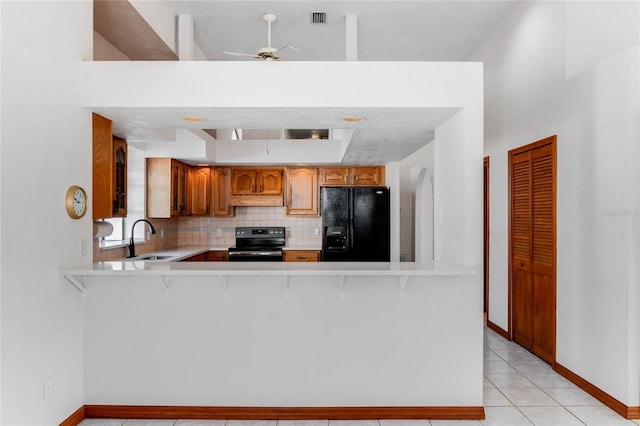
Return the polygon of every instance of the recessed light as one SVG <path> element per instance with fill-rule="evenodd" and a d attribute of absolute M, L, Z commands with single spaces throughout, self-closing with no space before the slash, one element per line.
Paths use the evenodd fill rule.
<path fill-rule="evenodd" d="M 343 118 L 343 121 L 348 122 L 359 122 L 364 120 L 364 118 L 363 117 L 355 116 L 348 116 Z"/>
<path fill-rule="evenodd" d="M 182 119 L 184 121 L 197 122 L 201 122 L 206 120 L 205 118 L 198 116 L 183 116 Z"/>

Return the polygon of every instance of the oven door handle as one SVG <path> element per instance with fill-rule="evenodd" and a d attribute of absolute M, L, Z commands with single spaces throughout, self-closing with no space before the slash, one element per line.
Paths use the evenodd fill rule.
<path fill-rule="evenodd" d="M 229 256 L 247 257 L 250 256 L 280 256 L 282 252 L 272 251 L 229 251 Z"/>

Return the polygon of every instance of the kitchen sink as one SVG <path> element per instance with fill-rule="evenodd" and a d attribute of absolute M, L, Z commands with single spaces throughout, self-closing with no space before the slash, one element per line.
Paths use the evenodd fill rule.
<path fill-rule="evenodd" d="M 158 261 L 167 260 L 172 258 L 176 256 L 174 255 L 159 255 L 148 254 L 144 255 L 140 255 L 132 259 L 135 260 L 153 260 Z"/>

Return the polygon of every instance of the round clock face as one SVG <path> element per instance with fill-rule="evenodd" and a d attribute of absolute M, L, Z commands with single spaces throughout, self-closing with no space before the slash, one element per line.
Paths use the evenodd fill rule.
<path fill-rule="evenodd" d="M 85 191 L 81 187 L 77 186 L 71 186 L 67 192 L 66 199 L 66 204 L 67 212 L 69 216 L 75 219 L 81 218 L 86 213 L 87 203 L 87 199 Z"/>

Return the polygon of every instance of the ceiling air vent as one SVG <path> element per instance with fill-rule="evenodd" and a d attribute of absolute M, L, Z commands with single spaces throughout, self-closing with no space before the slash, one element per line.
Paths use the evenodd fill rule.
<path fill-rule="evenodd" d="M 311 24 L 326 24 L 326 13 L 324 12 L 312 12 L 311 15 Z"/>

